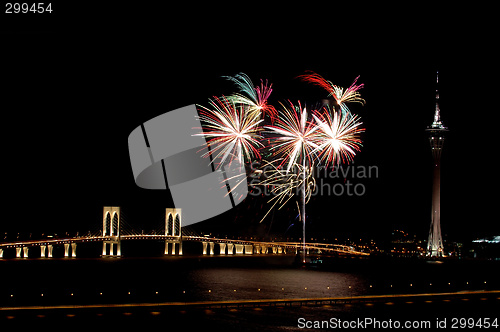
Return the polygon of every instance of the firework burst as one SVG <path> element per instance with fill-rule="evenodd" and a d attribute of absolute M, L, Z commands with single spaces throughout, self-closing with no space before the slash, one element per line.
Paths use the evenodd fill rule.
<path fill-rule="evenodd" d="M 253 116 L 249 116 L 244 105 L 236 105 L 231 101 L 224 97 L 220 98 L 215 97 L 209 101 L 211 108 L 206 108 L 198 104 L 199 118 L 203 126 L 203 132 L 193 135 L 206 137 L 209 150 L 203 157 L 212 156 L 212 163 L 216 160 L 219 168 L 228 159 L 238 158 L 241 165 L 245 158 L 248 162 L 255 158 L 260 159 L 259 149 L 263 146 L 259 141 L 262 137 L 258 134 L 262 130 L 258 125 L 263 121 Z"/>
<path fill-rule="evenodd" d="M 273 139 L 273 144 L 270 148 L 274 155 L 280 156 L 284 156 L 282 163 L 287 163 L 286 171 L 289 171 L 294 164 L 301 163 L 305 166 L 306 159 L 310 166 L 312 163 L 311 152 L 319 147 L 314 141 L 315 133 L 320 127 L 307 120 L 309 114 L 304 106 L 303 110 L 300 101 L 297 106 L 290 102 L 288 107 L 282 104 L 284 110 L 279 114 L 283 117 L 279 117 L 273 126 L 266 126 L 270 133 L 276 135 Z"/>
<path fill-rule="evenodd" d="M 331 81 L 327 80 L 318 74 L 311 71 L 297 77 L 303 80 L 303 81 L 317 85 L 321 87 L 329 92 L 329 96 L 333 96 L 337 103 L 343 111 L 348 111 L 347 106 L 346 108 L 345 103 L 352 102 L 356 102 L 360 103 L 364 105 L 365 100 L 361 98 L 361 94 L 358 92 L 365 84 L 356 84 L 359 77 L 360 76 L 356 77 L 352 84 L 346 89 L 345 89 L 334 84 Z"/>
<path fill-rule="evenodd" d="M 316 152 L 319 160 L 325 163 L 327 167 L 330 163 L 333 165 L 346 162 L 350 163 L 358 150 L 359 152 L 362 144 L 359 134 L 366 130 L 361 127 L 362 123 L 359 117 L 349 112 L 339 111 L 331 111 L 329 107 L 324 107 L 324 112 L 314 112 L 313 117 L 319 127 L 314 139 L 317 145 Z"/>
<path fill-rule="evenodd" d="M 237 85 L 241 93 L 237 93 L 228 97 L 227 98 L 237 104 L 242 104 L 248 106 L 248 111 L 251 116 L 261 117 L 261 114 L 267 114 L 270 118 L 272 123 L 276 119 L 277 111 L 272 105 L 268 104 L 268 98 L 270 97 L 272 90 L 272 84 L 268 84 L 267 80 L 264 82 L 261 78 L 261 82 L 260 86 L 255 87 L 250 78 L 245 73 L 239 73 L 233 77 L 231 76 L 222 76 L 231 81 Z"/>

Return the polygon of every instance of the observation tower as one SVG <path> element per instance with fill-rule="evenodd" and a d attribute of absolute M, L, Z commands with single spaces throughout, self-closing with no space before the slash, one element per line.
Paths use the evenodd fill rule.
<path fill-rule="evenodd" d="M 426 130 L 429 134 L 429 138 L 434 162 L 433 179 L 432 205 L 431 222 L 427 246 L 427 255 L 433 257 L 443 257 L 443 242 L 441 233 L 440 216 L 440 171 L 441 155 L 446 133 L 449 129 L 443 125 L 440 117 L 439 96 L 437 85 L 438 81 L 438 74 L 437 72 L 436 91 L 436 103 L 433 123 Z"/>

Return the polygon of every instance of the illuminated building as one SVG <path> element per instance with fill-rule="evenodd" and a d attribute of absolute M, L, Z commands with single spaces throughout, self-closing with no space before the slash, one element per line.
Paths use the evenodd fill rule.
<path fill-rule="evenodd" d="M 440 163 L 442 150 L 445 138 L 445 134 L 448 130 L 448 128 L 443 126 L 440 116 L 439 99 L 439 94 L 436 86 L 436 104 L 433 123 L 425 130 L 429 132 L 429 137 L 434 163 L 433 181 L 432 204 L 431 222 L 427 246 L 427 254 L 432 257 L 439 257 L 443 256 L 443 242 L 441 233 L 440 214 Z M 438 74 L 437 76 L 437 84 L 438 82 Z"/>

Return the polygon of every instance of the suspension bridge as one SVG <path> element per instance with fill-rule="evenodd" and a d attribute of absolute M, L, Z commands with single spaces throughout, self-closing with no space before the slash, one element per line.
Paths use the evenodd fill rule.
<path fill-rule="evenodd" d="M 78 235 L 34 240 L 6 241 L 0 243 L 0 259 L 7 250 L 15 250 L 15 258 L 28 258 L 30 251 L 39 250 L 42 258 L 54 258 L 54 246 L 64 246 L 64 257 L 77 257 L 77 245 L 93 242 L 102 242 L 102 257 L 122 257 L 121 248 L 123 241 L 142 240 L 158 240 L 165 241 L 164 255 L 183 255 L 183 242 L 188 241 L 201 243 L 200 250 L 203 255 L 233 255 L 274 254 L 295 254 L 304 249 L 309 253 L 335 253 L 343 255 L 352 255 L 365 256 L 370 254 L 362 251 L 352 246 L 336 244 L 320 243 L 306 243 L 305 248 L 302 242 L 282 242 L 233 239 L 202 236 L 189 229 L 182 228 L 182 209 L 166 208 L 164 225 L 146 234 L 143 231 L 139 232 L 122 218 L 122 212 L 120 207 L 105 206 L 103 210 L 102 228 L 88 233 L 83 236 Z M 218 251 L 214 250 L 216 246 L 220 247 Z"/>

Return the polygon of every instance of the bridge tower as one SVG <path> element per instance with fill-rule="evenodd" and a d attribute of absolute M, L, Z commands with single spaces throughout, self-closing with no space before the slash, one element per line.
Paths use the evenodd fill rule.
<path fill-rule="evenodd" d="M 165 236 L 171 237 L 165 240 L 165 250 L 164 254 L 167 255 L 169 254 L 174 255 L 176 254 L 176 244 L 178 244 L 178 250 L 177 254 L 182 256 L 182 209 L 178 208 L 166 208 L 165 227 Z M 172 248 L 169 251 L 169 245 Z"/>
<path fill-rule="evenodd" d="M 107 206 L 103 208 L 103 231 L 102 233 L 103 237 L 109 237 L 103 241 L 102 256 L 121 256 L 120 224 L 120 207 L 111 207 Z M 116 255 L 114 252 L 114 246 L 116 243 Z M 106 248 L 109 243 L 109 254 Z"/>

